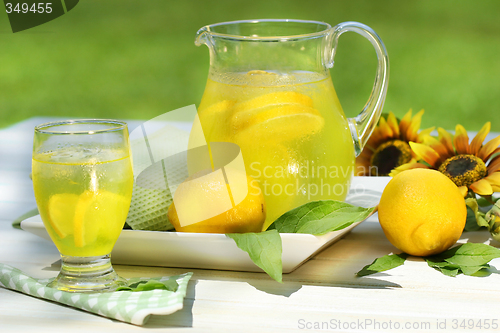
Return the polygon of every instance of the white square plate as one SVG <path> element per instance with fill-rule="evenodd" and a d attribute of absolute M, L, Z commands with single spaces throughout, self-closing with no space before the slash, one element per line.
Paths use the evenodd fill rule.
<path fill-rule="evenodd" d="M 252 262 L 247 253 L 238 248 L 233 240 L 222 234 L 167 232 L 131 230 L 123 230 L 112 252 L 112 260 L 114 264 L 211 269 L 261 272 L 262 270 Z M 305 234 L 284 233 L 280 234 L 282 241 L 282 253 L 283 273 L 288 273 L 294 270 L 318 252 L 340 239 L 360 223 L 356 223 L 342 230 L 333 232 L 320 236 Z M 354 177 L 351 185 L 351 189 L 346 201 L 359 206 L 368 207 L 377 205 L 383 190 L 391 177 Z M 37 215 L 21 222 L 22 229 L 50 241 L 50 238 L 39 215 Z M 377 219 L 373 215 L 370 219 Z"/>

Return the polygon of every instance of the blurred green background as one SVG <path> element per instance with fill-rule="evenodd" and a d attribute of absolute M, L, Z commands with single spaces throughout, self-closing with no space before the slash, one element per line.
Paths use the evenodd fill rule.
<path fill-rule="evenodd" d="M 195 32 L 204 25 L 231 20 L 263 18 L 289 18 L 325 21 L 333 25 L 345 21 L 360 21 L 372 27 L 382 38 L 388 51 L 391 69 L 388 92 L 384 112 L 392 111 L 401 118 L 411 107 L 415 112 L 425 108 L 422 127 L 439 126 L 452 130 L 459 122 L 469 130 L 477 130 L 487 121 L 492 121 L 492 130 L 500 131 L 499 103 L 500 91 L 500 1 L 494 0 L 357 0 L 291 1 L 259 0 L 240 2 L 232 0 L 209 1 L 123 0 L 82 0 L 74 9 L 56 20 L 22 32 L 12 33 L 6 13 L 0 13 L 0 128 L 33 116 L 90 117 L 129 119 L 148 119 L 174 109 L 192 104 L 199 104 L 208 74 L 209 56 L 207 48 L 194 46 Z M 362 109 L 370 93 L 375 73 L 376 57 L 371 45 L 358 34 L 348 33 L 341 36 L 332 76 L 340 100 L 348 116 L 354 116 Z"/>

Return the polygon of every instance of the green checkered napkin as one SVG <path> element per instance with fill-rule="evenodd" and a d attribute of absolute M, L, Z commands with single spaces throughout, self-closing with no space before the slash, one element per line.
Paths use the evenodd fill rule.
<path fill-rule="evenodd" d="M 36 297 L 53 301 L 106 317 L 137 325 L 144 325 L 151 315 L 167 315 L 175 312 L 183 308 L 183 300 L 186 294 L 188 282 L 192 276 L 191 272 L 172 277 L 148 278 L 136 278 L 128 280 L 129 284 L 142 280 L 157 280 L 161 282 L 174 278 L 178 284 L 177 291 L 171 291 L 159 289 L 138 292 L 124 291 L 101 293 L 73 293 L 60 291 L 46 286 L 50 279 L 36 279 L 28 276 L 20 270 L 4 264 L 0 264 L 0 287 L 15 290 Z"/>

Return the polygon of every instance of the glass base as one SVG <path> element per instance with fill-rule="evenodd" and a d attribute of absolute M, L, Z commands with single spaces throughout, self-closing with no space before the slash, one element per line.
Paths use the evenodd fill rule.
<path fill-rule="evenodd" d="M 126 280 L 118 276 L 112 267 L 109 255 L 90 257 L 74 257 L 61 255 L 61 269 L 59 275 L 46 286 L 54 288 L 62 291 L 71 292 L 91 293 L 96 292 L 108 292 L 116 290 L 118 287 L 126 285 Z"/>

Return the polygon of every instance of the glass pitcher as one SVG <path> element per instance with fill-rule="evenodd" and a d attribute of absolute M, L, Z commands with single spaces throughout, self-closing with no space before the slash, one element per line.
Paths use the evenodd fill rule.
<path fill-rule="evenodd" d="M 287 211 L 310 201 L 331 199 L 345 200 L 353 173 L 355 156 L 361 152 L 381 114 L 387 90 L 389 69 L 387 53 L 381 40 L 375 32 L 367 26 L 356 22 L 345 22 L 332 27 L 328 23 L 299 20 L 249 20 L 214 24 L 203 27 L 197 32 L 196 45 L 207 45 L 210 52 L 210 66 L 207 84 L 198 111 L 199 117 L 207 142 L 232 142 L 238 144 L 242 151 L 247 174 L 257 180 L 266 200 L 267 214 L 264 230 L 277 218 Z M 378 64 L 373 90 L 362 112 L 355 118 L 346 118 L 338 99 L 330 77 L 330 69 L 333 65 L 339 36 L 346 31 L 353 31 L 367 38 L 374 46 L 378 59 Z"/>

